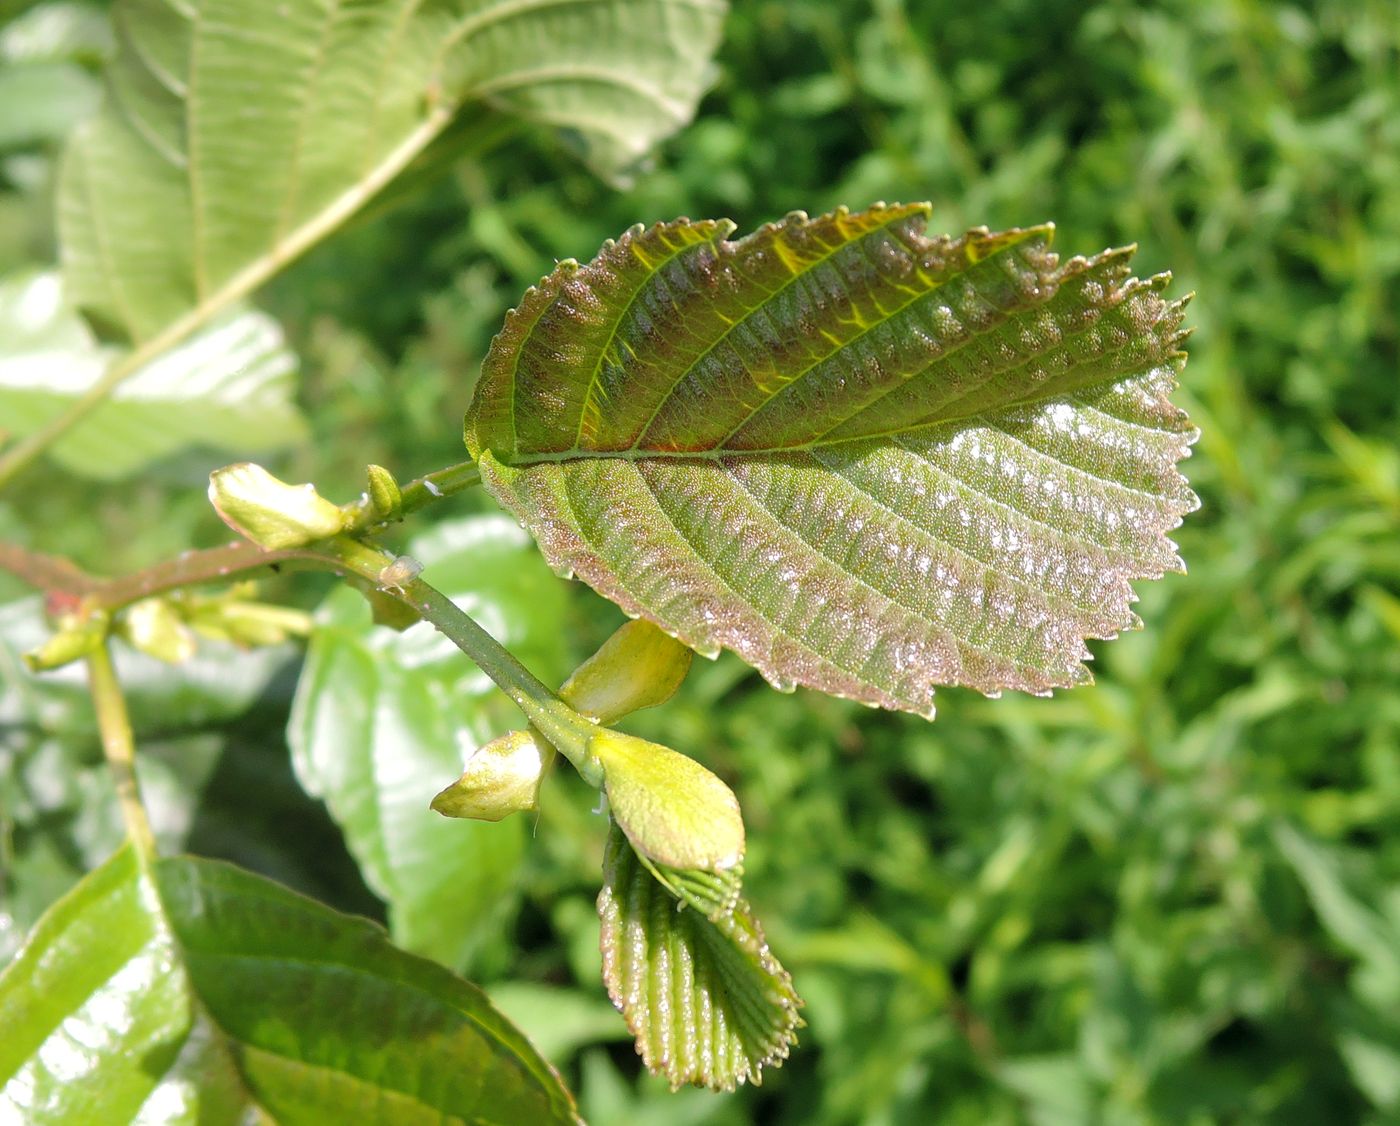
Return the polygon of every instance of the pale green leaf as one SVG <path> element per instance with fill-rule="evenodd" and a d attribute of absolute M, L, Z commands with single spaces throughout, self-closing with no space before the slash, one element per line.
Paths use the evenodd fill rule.
<path fill-rule="evenodd" d="M 360 594 L 345 586 L 331 595 L 319 614 L 288 729 L 295 771 L 305 789 L 326 801 L 370 887 L 388 903 L 392 935 L 400 945 L 453 966 L 465 965 L 487 936 L 501 929 L 503 913 L 518 895 L 517 876 L 531 822 L 521 816 L 494 823 L 447 819 L 429 808 L 435 794 L 460 774 L 475 751 L 522 718 L 485 675 L 425 622 L 401 632 L 372 624 L 369 609 Z M 559 622 L 566 615 L 565 588 L 539 559 L 523 532 L 502 516 L 485 516 L 442 524 L 409 543 L 409 554 L 426 565 L 425 576 L 452 597 L 542 677 L 556 683 L 569 666 Z"/>
<path fill-rule="evenodd" d="M 535 535 L 549 561 L 708 656 L 730 647 L 782 689 L 800 684 L 881 706 L 931 714 L 934 684 L 1043 692 L 1088 680 L 1085 641 L 1137 625 L 1130 582 L 1182 567 L 1168 533 L 1197 502 L 1176 468 L 1195 432 L 1169 398 L 1182 362 L 1182 303 L 1162 299 L 1167 277 L 1131 278 L 1126 249 L 1062 262 L 1049 250 L 1050 228 L 928 238 L 922 233 L 928 206 L 882 206 L 810 219 L 799 213 L 731 243 L 729 222 L 678 222 L 631 230 L 587 266 L 565 261 L 522 301 L 492 345 L 465 426 L 486 485 Z"/>
<path fill-rule="evenodd" d="M 788 974 L 772 954 L 747 904 L 739 899 L 729 913 L 708 914 L 678 902 L 641 861 L 615 822 L 605 851 L 604 886 L 598 901 L 605 982 L 614 1005 L 624 1014 L 645 1064 L 677 1087 L 688 1083 L 726 1090 L 744 1082 L 760 1082 L 763 1068 L 785 1060 L 800 1028 L 799 1001 Z"/>
<path fill-rule="evenodd" d="M 240 1123 L 257 1114 L 287 1126 L 351 1120 L 372 1105 L 374 1122 L 442 1121 L 571 1123 L 577 1116 L 556 1075 L 478 990 L 443 969 L 393 948 L 379 929 L 230 866 L 187 858 L 159 860 L 149 872 L 125 849 L 90 875 L 44 917 L 0 982 L 0 1120 L 31 1123 L 132 1122 Z"/>
<path fill-rule="evenodd" d="M 558 127 L 604 174 L 617 175 L 692 115 L 720 29 L 723 0 L 394 0 L 369 0 L 351 5 L 301 0 L 118 0 L 112 11 L 119 47 L 108 73 L 110 96 L 99 114 L 80 128 L 64 156 L 58 204 L 64 267 L 76 304 L 108 330 L 138 344 L 176 334 L 270 276 L 345 220 L 394 177 L 459 115 L 467 132 L 499 115 Z"/>
<path fill-rule="evenodd" d="M 245 453 L 269 450 L 301 441 L 308 430 L 294 401 L 296 361 L 275 321 L 260 312 L 232 310 L 140 370 L 89 416 L 77 424 L 51 447 L 52 457 L 75 472 L 103 479 L 128 475 L 153 460 L 194 444 Z M 115 353 L 97 339 L 65 300 L 59 277 L 52 273 L 27 273 L 0 280 L 0 425 L 12 435 L 30 434 L 70 407 L 101 375 Z"/>

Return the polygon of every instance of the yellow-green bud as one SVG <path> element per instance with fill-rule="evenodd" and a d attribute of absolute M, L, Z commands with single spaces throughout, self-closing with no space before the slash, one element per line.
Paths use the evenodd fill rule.
<path fill-rule="evenodd" d="M 119 624 L 119 631 L 133 647 L 153 657 L 171 664 L 178 664 L 192 657 L 196 649 L 194 637 L 170 602 L 162 598 L 147 598 L 133 604 L 124 612 Z"/>
<path fill-rule="evenodd" d="M 42 671 L 54 669 L 85 657 L 97 649 L 105 640 L 110 624 L 110 615 L 102 610 L 83 616 L 78 614 L 66 615 L 59 620 L 56 632 L 37 650 L 24 654 L 23 660 L 32 671 Z"/>
<path fill-rule="evenodd" d="M 480 748 L 471 756 L 461 777 L 434 797 L 430 807 L 445 816 L 498 822 L 512 813 L 536 809 L 538 792 L 546 762 L 546 756 L 529 731 L 511 731 Z"/>
<path fill-rule="evenodd" d="M 737 798 L 727 785 L 698 762 L 667 747 L 608 729 L 601 729 L 589 740 L 588 751 L 601 765 L 611 814 L 636 850 L 652 862 L 673 868 L 723 871 L 741 862 L 745 849 L 745 832 Z"/>
<path fill-rule="evenodd" d="M 378 520 L 399 520 L 402 516 L 402 493 L 394 476 L 386 469 L 376 464 L 367 465 L 368 491 L 373 513 Z"/>
<path fill-rule="evenodd" d="M 692 657 L 691 650 L 650 622 L 638 619 L 626 623 L 611 635 L 595 654 L 578 667 L 558 693 L 575 710 L 607 725 L 635 711 L 663 703 L 676 692 L 688 672 Z"/>
<path fill-rule="evenodd" d="M 268 550 L 292 548 L 336 535 L 346 527 L 346 515 L 340 508 L 319 495 L 311 484 L 293 485 L 281 481 L 256 464 L 239 463 L 215 471 L 210 478 L 209 497 L 214 507 L 226 524 L 254 543 Z"/>

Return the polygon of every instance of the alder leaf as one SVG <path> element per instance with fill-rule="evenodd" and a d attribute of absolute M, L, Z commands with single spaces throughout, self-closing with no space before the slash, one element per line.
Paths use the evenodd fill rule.
<path fill-rule="evenodd" d="M 353 5 L 306 0 L 120 0 L 111 8 L 118 48 L 107 74 L 109 96 L 100 112 L 78 128 L 63 158 L 58 200 L 63 262 L 72 297 L 97 325 L 130 342 L 165 344 L 272 275 L 351 216 L 451 126 L 463 141 L 490 134 L 502 118 L 555 126 L 603 175 L 618 176 L 690 116 L 704 86 L 725 9 L 722 0 L 457 0 L 422 5 L 414 0 L 361 0 Z"/>
<path fill-rule="evenodd" d="M 762 1068 L 785 1060 L 802 1022 L 797 1012 L 801 1004 L 788 974 L 773 956 L 746 902 L 718 886 L 724 883 L 737 894 L 737 872 L 719 874 L 708 891 L 686 885 L 679 901 L 648 869 L 614 821 L 604 858 L 604 886 L 598 900 L 604 977 L 612 1002 L 624 1015 L 646 1066 L 678 1087 L 687 1083 L 728 1090 L 743 1082 L 760 1083 Z M 682 875 L 667 869 L 668 878 Z"/>
<path fill-rule="evenodd" d="M 734 242 L 728 221 L 681 221 L 630 230 L 585 267 L 568 260 L 528 293 L 494 341 L 465 424 L 466 440 L 489 490 L 531 530 L 555 570 L 576 574 L 632 615 L 646 617 L 706 656 L 728 646 L 783 690 L 801 684 L 875 705 L 931 715 L 934 684 L 1042 692 L 1087 681 L 1085 638 L 1107 638 L 1138 624 L 1130 582 L 1183 566 L 1167 534 L 1198 503 L 1177 469 L 1196 433 L 1169 399 L 1183 361 L 1182 302 L 1162 298 L 1169 277 L 1132 278 L 1127 248 L 1062 262 L 1050 251 L 1051 227 L 925 237 L 926 204 L 787 218 Z"/>

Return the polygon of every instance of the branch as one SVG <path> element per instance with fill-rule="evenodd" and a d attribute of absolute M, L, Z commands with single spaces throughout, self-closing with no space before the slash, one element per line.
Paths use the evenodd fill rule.
<path fill-rule="evenodd" d="M 48 595 L 65 594 L 81 598 L 91 609 L 115 612 L 135 602 L 185 587 L 228 581 L 246 573 L 275 565 L 298 563 L 324 570 L 329 556 L 312 546 L 269 551 L 243 540 L 213 548 L 193 550 L 125 576 L 103 579 L 91 576 L 65 558 L 43 554 L 12 544 L 0 543 L 0 568 Z M 475 462 L 465 462 L 426 474 L 402 487 L 402 509 L 404 516 L 480 483 Z M 349 516 L 348 534 L 369 535 L 383 530 L 394 522 L 378 518 L 368 496 L 343 507 Z"/>

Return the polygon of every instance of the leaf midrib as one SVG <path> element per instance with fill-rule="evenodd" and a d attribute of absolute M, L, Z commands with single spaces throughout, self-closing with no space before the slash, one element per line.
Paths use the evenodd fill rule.
<path fill-rule="evenodd" d="M 675 377 L 648 417 L 637 429 L 637 436 L 631 445 L 635 449 L 646 437 L 677 390 L 701 362 L 709 356 L 741 326 L 745 325 L 761 310 L 823 264 L 850 247 L 862 245 L 874 235 L 885 230 L 907 216 L 896 210 L 892 210 L 884 222 L 853 239 L 837 242 L 801 269 L 794 272 L 776 288 L 764 294 L 759 303 L 746 309 L 742 315 L 727 323 L 723 331 L 686 365 Z M 732 246 L 736 249 L 756 236 L 751 235 Z M 711 244 L 717 246 L 721 239 L 717 235 Z"/>

